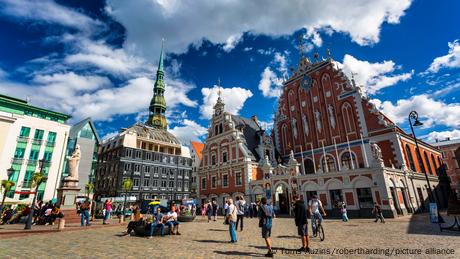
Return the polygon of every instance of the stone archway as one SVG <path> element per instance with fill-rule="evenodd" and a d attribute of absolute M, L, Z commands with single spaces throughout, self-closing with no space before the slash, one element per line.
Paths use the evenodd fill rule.
<path fill-rule="evenodd" d="M 274 190 L 274 197 L 275 201 L 274 204 L 278 214 L 285 214 L 285 215 L 290 213 L 290 189 L 288 184 L 284 182 L 278 182 L 275 186 L 273 190 Z"/>

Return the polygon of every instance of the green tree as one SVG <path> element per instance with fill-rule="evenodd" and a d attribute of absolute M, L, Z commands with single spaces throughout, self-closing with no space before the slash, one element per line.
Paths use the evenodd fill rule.
<path fill-rule="evenodd" d="M 122 210 L 122 219 L 124 222 L 124 216 L 125 212 L 126 202 L 128 194 L 128 192 L 132 190 L 133 185 L 133 181 L 130 179 L 124 179 L 122 183 L 122 188 L 125 193 L 125 195 Z"/>
<path fill-rule="evenodd" d="M 85 186 L 85 192 L 88 198 L 89 198 L 89 195 L 93 192 L 94 188 L 94 185 L 91 183 L 87 183 Z"/>
<path fill-rule="evenodd" d="M 15 184 L 15 182 L 10 180 L 2 180 L 1 185 L 2 190 L 3 188 L 3 195 L 2 202 L 0 208 L 0 213 L 3 210 L 4 202 L 6 198 L 7 194 L 12 188 Z"/>

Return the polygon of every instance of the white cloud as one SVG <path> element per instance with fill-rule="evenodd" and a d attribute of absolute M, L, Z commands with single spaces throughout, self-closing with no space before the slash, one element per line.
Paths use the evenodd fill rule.
<path fill-rule="evenodd" d="M 117 136 L 119 132 L 118 131 L 114 131 L 112 132 L 106 133 L 102 138 L 102 142 L 104 142 L 111 138 L 116 136 L 116 134 Z"/>
<path fill-rule="evenodd" d="M 421 138 L 426 140 L 428 142 L 432 143 L 436 141 L 437 140 L 446 140 L 447 138 L 454 139 L 460 139 L 460 130 L 455 129 L 451 131 L 433 131 L 426 135 L 421 137 Z"/>
<path fill-rule="evenodd" d="M 261 34 L 277 37 L 288 35 L 302 28 L 313 30 L 320 30 L 340 32 L 350 35 L 351 39 L 361 45 L 368 45 L 378 42 L 381 27 L 383 23 L 396 24 L 411 4 L 412 0 L 338 1 L 334 0 L 324 1 L 307 1 L 303 0 L 281 1 L 215 1 L 203 0 L 187 1 L 141 0 L 136 1 L 114 0 L 108 2 L 107 13 L 111 15 L 127 29 L 127 46 L 151 57 L 155 56 L 159 51 L 159 46 L 155 46 L 162 38 L 166 38 L 166 43 L 169 51 L 179 53 L 185 52 L 190 44 L 199 46 L 204 38 L 216 44 L 226 44 L 230 37 L 239 38 L 245 31 L 256 35 Z M 315 44 L 320 44 L 320 37 L 314 37 Z"/>
<path fill-rule="evenodd" d="M 230 35 L 232 36 L 228 37 L 223 47 L 223 50 L 227 52 L 229 52 L 234 48 L 235 48 L 237 44 L 241 41 L 242 35 Z"/>
<path fill-rule="evenodd" d="M 226 111 L 232 114 L 239 114 L 239 112 L 243 107 L 247 99 L 253 96 L 252 92 L 250 90 L 239 87 L 234 87 L 230 88 L 220 88 L 221 93 L 221 97 L 225 105 L 225 111 Z M 219 87 L 215 86 L 212 88 L 202 88 L 201 92 L 203 96 L 203 103 L 200 109 L 201 117 L 205 119 L 211 119 L 213 112 L 213 108 L 216 103 L 218 97 L 218 93 Z"/>
<path fill-rule="evenodd" d="M 200 137 L 205 136 L 203 135 L 207 134 L 207 129 L 194 121 L 188 119 L 184 119 L 180 124 L 171 129 L 169 129 L 169 132 L 176 136 L 181 142 L 183 145 L 187 145 L 193 140 L 200 140 Z"/>
<path fill-rule="evenodd" d="M 425 127 L 429 127 L 435 125 L 443 125 L 449 127 L 460 127 L 460 103 L 446 103 L 436 100 L 425 94 L 413 96 L 409 99 L 400 99 L 394 104 L 388 100 L 383 102 L 377 99 L 373 99 L 372 102 L 387 116 L 396 123 L 407 123 L 409 113 L 413 110 L 417 111 Z"/>
<path fill-rule="evenodd" d="M 261 79 L 259 82 L 258 88 L 262 91 L 262 96 L 270 98 L 274 97 L 276 98 L 280 96 L 282 92 L 283 81 L 287 76 L 287 65 L 286 56 L 276 51 L 273 62 L 270 64 L 276 68 L 273 69 L 268 65 L 261 74 Z M 282 74 L 279 76 L 276 74 Z"/>
<path fill-rule="evenodd" d="M 392 61 L 385 61 L 381 62 L 371 63 L 367 61 L 359 60 L 352 56 L 346 53 L 343 60 L 343 64 L 336 62 L 344 71 L 348 74 L 354 73 L 356 82 L 360 85 L 364 86 L 366 92 L 370 94 L 375 94 L 380 90 L 387 87 L 394 85 L 401 81 L 406 81 L 412 78 L 414 71 L 412 70 L 411 72 L 399 74 L 394 74 L 395 70 L 400 69 L 400 66 L 398 66 Z"/>
<path fill-rule="evenodd" d="M 435 58 L 429 67 L 427 71 L 435 73 L 439 71 L 440 69 L 445 68 L 455 68 L 460 67 L 460 46 L 458 38 L 457 40 L 448 43 L 449 50 L 447 55 L 442 56 Z"/>
<path fill-rule="evenodd" d="M 58 4 L 50 0 L 43 0 L 39 1 L 31 0 L 3 0 L 0 6 L 0 12 L 6 15 L 23 19 L 27 19 L 31 20 L 57 24 L 82 30 L 88 30 L 92 28 L 96 25 L 102 25 L 99 21 L 94 20 L 83 14 L 71 9 Z"/>

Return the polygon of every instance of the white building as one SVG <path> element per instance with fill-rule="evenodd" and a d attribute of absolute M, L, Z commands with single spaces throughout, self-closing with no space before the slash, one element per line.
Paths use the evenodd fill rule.
<path fill-rule="evenodd" d="M 38 198 L 47 201 L 57 197 L 57 193 L 56 189 L 60 186 L 60 176 L 64 164 L 66 145 L 69 133 L 70 127 L 64 123 L 71 117 L 68 115 L 33 106 L 22 100 L 3 95 L 0 95 L 0 180 L 8 179 L 7 170 L 12 167 L 14 171 L 8 178 L 14 181 L 16 186 L 6 195 L 16 200 L 31 198 L 33 194 L 28 194 L 31 192 L 32 176 L 35 172 L 39 171 L 39 160 L 44 159 L 43 171 L 48 177 L 47 181 L 39 186 L 38 193 Z"/>

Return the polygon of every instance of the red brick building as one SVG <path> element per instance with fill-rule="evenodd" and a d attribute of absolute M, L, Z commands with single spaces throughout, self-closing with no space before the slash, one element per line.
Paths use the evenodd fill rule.
<path fill-rule="evenodd" d="M 238 195 L 242 195 L 249 199 L 250 188 L 249 184 L 251 181 L 262 177 L 261 165 L 265 159 L 265 157 L 269 157 L 270 161 L 275 161 L 275 155 L 273 143 L 271 137 L 266 134 L 259 124 L 255 116 L 250 119 L 228 113 L 224 109 L 224 105 L 220 95 L 214 107 L 214 113 L 212 117 L 208 131 L 208 135 L 202 153 L 202 160 L 200 164 L 198 176 L 199 180 L 199 187 L 200 199 L 202 202 L 206 200 L 216 200 L 221 207 L 226 198 L 230 197 L 234 198 Z"/>
<path fill-rule="evenodd" d="M 281 211 L 283 206 L 290 207 L 292 193 L 299 193 L 308 199 L 314 194 L 318 196 L 330 213 L 338 215 L 340 202 L 346 202 L 350 216 L 369 216 L 374 202 L 381 204 L 385 214 L 390 217 L 410 213 L 426 205 L 428 194 L 424 173 L 426 171 L 433 186 L 438 186 L 437 172 L 442 164 L 440 150 L 426 143 L 419 141 L 422 157 L 417 157 L 413 138 L 407 134 L 376 108 L 361 92 L 361 88 L 339 70 L 331 58 L 321 61 L 312 62 L 303 56 L 297 69 L 292 71 L 291 77 L 285 82 L 274 123 L 274 138 L 277 149 L 285 162 L 292 156 L 300 165 L 297 175 L 287 170 L 284 174 L 275 168 L 269 169 L 270 173 L 268 179 L 256 180 L 251 183 L 251 192 L 253 196 L 263 193 L 271 194 L 275 208 Z M 271 191 L 263 190 L 268 183 Z"/>

